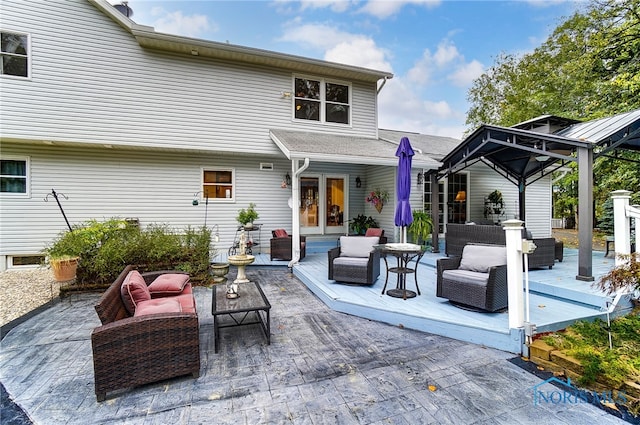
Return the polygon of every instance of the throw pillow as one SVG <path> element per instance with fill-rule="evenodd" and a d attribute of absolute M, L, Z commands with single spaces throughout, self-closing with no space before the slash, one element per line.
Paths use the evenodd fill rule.
<path fill-rule="evenodd" d="M 273 234 L 276 239 L 277 238 L 288 237 L 288 235 L 285 229 L 277 229 L 273 231 Z"/>
<path fill-rule="evenodd" d="M 503 265 L 506 265 L 507 261 L 506 256 L 506 247 L 497 245 L 493 246 L 489 245 L 477 245 L 469 244 L 464 247 L 459 269 L 462 270 L 467 270 L 476 272 L 487 273 L 491 267 Z"/>
<path fill-rule="evenodd" d="M 147 301 L 151 299 L 150 293 L 145 281 L 138 271 L 134 270 L 128 273 L 121 286 L 121 296 L 126 309 L 132 315 L 134 314 L 138 303 L 142 301 Z"/>
<path fill-rule="evenodd" d="M 182 293 L 185 286 L 189 281 L 189 274 L 167 273 L 159 276 L 149 285 L 148 289 L 150 293 L 164 295 L 176 295 Z"/>
<path fill-rule="evenodd" d="M 378 244 L 380 238 L 376 237 L 354 236 L 340 236 L 340 256 L 345 257 L 355 257 L 364 258 L 369 257 L 369 255 L 374 249 L 374 245 Z"/>

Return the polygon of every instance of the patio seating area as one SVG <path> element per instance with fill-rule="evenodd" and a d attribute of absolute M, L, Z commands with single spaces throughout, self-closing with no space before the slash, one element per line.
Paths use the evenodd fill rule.
<path fill-rule="evenodd" d="M 551 392 L 556 388 L 510 362 L 512 354 L 470 343 L 339 313 L 327 307 L 284 267 L 258 267 L 251 265 L 247 271 L 249 277 L 260 285 L 272 306 L 271 346 L 266 343 L 261 325 L 232 328 L 221 333 L 222 342 L 219 355 L 214 353 L 213 317 L 209 314 L 212 295 L 210 287 L 193 287 L 200 320 L 200 378 L 179 377 L 111 393 L 105 402 L 97 403 L 94 393 L 90 333 L 100 322 L 93 308 L 101 294 L 81 294 L 67 297 L 14 328 L 1 342 L 0 378 L 9 395 L 27 414 L 31 422 L 38 425 L 103 423 L 158 424 L 216 423 L 225 424 L 343 423 L 349 424 L 398 423 L 518 423 L 524 418 L 534 418 L 541 423 L 571 424 L 580 423 L 619 424 L 623 421 L 590 404 L 533 404 L 533 391 L 543 385 Z M 368 287 L 351 287 L 332 284 L 341 288 L 367 291 Z M 420 308 L 415 300 L 395 301 Z M 326 266 L 326 252 L 315 254 L 320 264 L 320 256 Z M 308 270 L 315 263 L 307 258 L 304 263 Z"/>

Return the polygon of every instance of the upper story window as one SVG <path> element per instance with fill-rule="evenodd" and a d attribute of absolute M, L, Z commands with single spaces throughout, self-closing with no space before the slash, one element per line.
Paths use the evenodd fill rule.
<path fill-rule="evenodd" d="M 29 77 L 29 36 L 26 34 L 21 34 L 2 31 L 0 37 L 0 48 L 1 52 L 0 59 L 0 74 L 21 77 Z"/>
<path fill-rule="evenodd" d="M 296 77 L 295 80 L 295 91 L 294 114 L 296 119 L 345 124 L 350 124 L 350 86 L 348 85 L 324 81 Z"/>
<path fill-rule="evenodd" d="M 234 174 L 233 170 L 225 169 L 203 169 L 203 197 L 211 199 L 225 199 L 230 200 L 234 198 Z"/>
<path fill-rule="evenodd" d="M 25 195 L 28 194 L 28 188 L 29 162 L 27 158 L 4 158 L 0 160 L 0 193 L 5 194 Z"/>

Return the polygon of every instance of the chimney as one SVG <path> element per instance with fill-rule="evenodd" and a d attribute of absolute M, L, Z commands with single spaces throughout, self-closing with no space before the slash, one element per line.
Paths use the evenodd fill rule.
<path fill-rule="evenodd" d="M 128 2 L 124 0 L 121 4 L 115 5 L 114 6 L 118 11 L 130 19 L 133 15 L 133 10 L 128 6 Z"/>

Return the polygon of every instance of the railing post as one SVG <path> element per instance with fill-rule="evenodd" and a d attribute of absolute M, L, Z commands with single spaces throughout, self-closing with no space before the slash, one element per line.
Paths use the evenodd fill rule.
<path fill-rule="evenodd" d="M 614 225 L 615 266 L 623 265 L 626 261 L 619 258 L 619 254 L 630 255 L 630 221 L 626 214 L 626 210 L 629 205 L 630 196 L 631 192 L 626 190 L 617 190 L 610 193 L 613 203 Z"/>
<path fill-rule="evenodd" d="M 522 235 L 523 221 L 515 219 L 511 220 L 507 220 L 502 223 L 505 231 L 507 256 L 507 272 L 508 294 L 508 309 L 509 329 L 522 328 L 524 325 L 524 308 L 523 285 Z"/>

